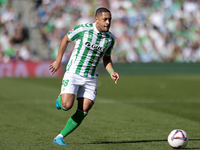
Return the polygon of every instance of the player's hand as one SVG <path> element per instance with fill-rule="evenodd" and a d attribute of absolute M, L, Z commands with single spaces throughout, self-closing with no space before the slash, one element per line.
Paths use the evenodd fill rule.
<path fill-rule="evenodd" d="M 110 75 L 111 77 L 115 82 L 116 85 L 117 83 L 117 82 L 119 79 L 119 74 L 118 73 L 113 71 L 113 73 L 112 71 Z"/>
<path fill-rule="evenodd" d="M 51 75 L 52 75 L 59 69 L 60 65 L 61 62 L 56 60 L 51 64 L 49 66 L 49 70 L 51 70 Z"/>

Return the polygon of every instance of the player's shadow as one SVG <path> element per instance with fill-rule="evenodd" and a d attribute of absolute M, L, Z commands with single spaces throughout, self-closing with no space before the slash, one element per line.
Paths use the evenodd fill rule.
<path fill-rule="evenodd" d="M 130 141 L 98 141 L 90 143 L 86 143 L 89 144 L 113 144 L 128 143 L 142 143 L 157 142 L 167 142 L 167 140 L 165 139 L 161 140 L 144 140 Z M 189 141 L 200 141 L 200 139 L 189 139 Z M 200 149 L 200 147 L 195 147 L 197 148 L 184 148 L 187 149 Z"/>

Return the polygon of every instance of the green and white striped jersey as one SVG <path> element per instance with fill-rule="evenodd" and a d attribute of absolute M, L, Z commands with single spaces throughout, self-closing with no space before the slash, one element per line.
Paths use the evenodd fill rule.
<path fill-rule="evenodd" d="M 96 23 L 93 23 L 89 24 L 79 25 L 70 31 L 68 32 L 68 36 L 71 41 L 76 41 L 76 43 L 74 49 L 72 53 L 66 69 L 69 72 L 75 73 L 80 75 L 83 76 L 91 78 L 96 78 L 98 75 L 98 67 L 100 60 L 104 54 L 109 55 L 111 55 L 111 51 L 115 42 L 115 40 L 114 35 L 110 32 L 104 32 L 100 33 L 97 29 L 96 27 Z"/>

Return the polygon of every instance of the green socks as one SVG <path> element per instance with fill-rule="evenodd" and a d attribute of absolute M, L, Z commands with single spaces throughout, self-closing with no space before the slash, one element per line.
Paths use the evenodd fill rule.
<path fill-rule="evenodd" d="M 61 101 L 61 95 L 59 95 L 58 99 L 58 103 L 61 108 L 62 109 L 66 111 L 68 110 L 64 108 L 63 107 Z"/>
<path fill-rule="evenodd" d="M 69 119 L 67 122 L 66 126 L 64 128 L 61 132 L 61 133 L 63 136 L 64 137 L 66 136 L 76 129 L 81 123 L 87 114 L 88 113 L 83 112 L 79 110 L 77 110 L 75 114 L 70 118 Z"/>

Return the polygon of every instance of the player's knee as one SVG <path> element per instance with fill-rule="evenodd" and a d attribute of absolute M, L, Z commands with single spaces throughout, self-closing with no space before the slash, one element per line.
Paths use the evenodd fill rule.
<path fill-rule="evenodd" d="M 73 104 L 70 103 L 62 102 L 62 105 L 64 109 L 68 110 L 72 108 Z"/>

